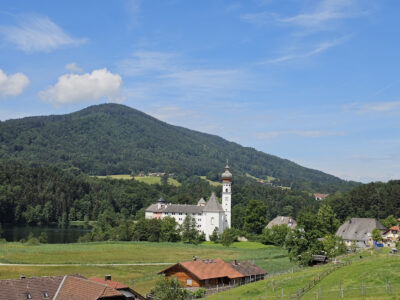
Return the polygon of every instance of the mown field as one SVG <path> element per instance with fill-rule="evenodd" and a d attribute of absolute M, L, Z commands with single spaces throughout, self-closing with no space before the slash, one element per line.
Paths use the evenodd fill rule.
<path fill-rule="evenodd" d="M 128 180 L 132 179 L 149 184 L 161 184 L 161 177 L 153 176 L 132 176 L 128 174 L 121 174 L 117 175 L 99 176 L 95 176 L 98 178 L 108 178 L 115 179 Z M 176 186 L 180 186 L 181 185 L 177 180 L 172 178 L 168 178 L 168 184 Z"/>
<path fill-rule="evenodd" d="M 351 260 L 353 264 L 344 266 L 335 270 L 324 278 L 305 294 L 301 299 L 343 299 L 364 299 L 398 299 L 400 296 L 400 255 L 391 255 L 384 251 L 380 254 L 373 251 L 350 256 L 343 260 Z M 225 299 L 244 299 L 248 300 L 265 299 L 296 299 L 296 295 L 297 291 L 305 287 L 325 271 L 334 267 L 331 263 L 327 265 L 296 270 L 292 273 L 288 273 L 275 276 L 267 277 L 265 280 L 243 286 L 210 296 L 206 299 L 222 300 Z"/>
<path fill-rule="evenodd" d="M 169 265 L 121 266 L 94 266 L 98 264 L 173 263 L 180 261 L 189 260 L 196 256 L 200 258 L 221 258 L 227 261 L 235 259 L 250 259 L 270 273 L 291 269 L 294 265 L 290 262 L 284 249 L 272 246 L 266 246 L 259 243 L 246 242 L 234 243 L 230 248 L 208 242 L 198 245 L 189 245 L 181 243 L 120 242 L 97 242 L 95 243 L 60 244 L 52 244 L 30 245 L 18 243 L 0 243 L 0 263 L 27 264 L 22 266 L 0 266 L 0 279 L 11 278 L 17 278 L 22 274 L 29 276 L 39 276 L 73 274 L 79 273 L 86 277 L 95 276 L 101 277 L 110 273 L 114 279 L 130 285 L 134 282 L 135 289 L 144 294 L 150 290 L 157 278 L 157 273 Z M 60 265 L 45 266 L 49 264 L 58 264 Z"/>

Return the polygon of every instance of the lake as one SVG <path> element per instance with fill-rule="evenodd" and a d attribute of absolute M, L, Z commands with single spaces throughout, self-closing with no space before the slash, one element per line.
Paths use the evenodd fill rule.
<path fill-rule="evenodd" d="M 92 227 L 76 226 L 72 226 L 60 227 L 56 225 L 40 226 L 14 225 L 10 225 L 2 224 L 3 231 L 2 238 L 5 238 L 7 241 L 12 242 L 18 241 L 22 239 L 27 239 L 31 231 L 35 237 L 39 237 L 42 232 L 46 233 L 48 237 L 48 243 L 74 243 L 78 241 L 79 237 L 90 231 Z"/>

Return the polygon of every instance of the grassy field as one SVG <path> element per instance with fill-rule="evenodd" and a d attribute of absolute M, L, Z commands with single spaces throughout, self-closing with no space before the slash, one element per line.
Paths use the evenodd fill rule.
<path fill-rule="evenodd" d="M 206 181 L 212 186 L 216 187 L 220 187 L 222 184 L 220 182 L 214 181 L 207 179 L 207 177 L 205 176 L 200 176 L 200 178 Z"/>
<path fill-rule="evenodd" d="M 99 176 L 95 176 L 98 178 L 107 178 L 124 180 L 128 180 L 132 179 L 149 184 L 161 184 L 161 177 L 153 176 L 143 176 L 145 177 L 139 176 L 134 176 L 134 177 L 128 174 L 121 174 L 117 175 Z M 178 181 L 172 178 L 168 178 L 168 182 L 170 185 L 179 186 L 181 185 Z"/>
<path fill-rule="evenodd" d="M 77 266 L 71 264 L 113 264 L 136 263 L 174 263 L 185 260 L 190 260 L 195 255 L 200 258 L 221 258 L 227 261 L 235 259 L 250 259 L 270 273 L 289 269 L 294 266 L 287 257 L 286 251 L 280 248 L 272 246 L 266 246 L 259 243 L 247 242 L 235 243 L 228 247 L 208 242 L 200 245 L 188 245 L 180 243 L 121 242 L 98 242 L 94 243 L 60 244 L 52 244 L 30 245 L 18 243 L 0 243 L 0 263 L 27 264 L 33 264 L 27 266 L 0 266 L 0 279 L 11 278 L 18 278 L 21 273 L 27 276 L 62 275 L 79 273 L 85 276 L 103 276 L 110 273 L 114 279 L 130 285 L 134 279 L 136 289 L 143 293 L 148 292 L 153 285 L 157 278 L 157 273 L 168 266 Z M 34 264 L 67 264 L 62 266 L 32 266 Z"/>
<path fill-rule="evenodd" d="M 384 251 L 383 253 L 369 252 L 362 253 L 363 258 L 361 260 L 357 254 L 347 258 L 352 260 L 352 264 L 339 268 L 328 275 L 318 284 L 305 294 L 301 299 L 341 299 L 341 293 L 339 289 L 341 286 L 343 298 L 348 299 L 398 299 L 400 296 L 400 255 L 389 255 Z M 207 298 L 216 300 L 231 299 L 256 299 L 268 297 L 268 299 L 290 299 L 288 298 L 296 299 L 295 293 L 303 287 L 306 287 L 315 278 L 326 270 L 334 268 L 332 264 L 322 266 L 300 269 L 293 272 L 269 277 L 262 281 L 250 284 L 213 295 Z M 388 295 L 389 289 L 389 280 L 392 294 Z"/>

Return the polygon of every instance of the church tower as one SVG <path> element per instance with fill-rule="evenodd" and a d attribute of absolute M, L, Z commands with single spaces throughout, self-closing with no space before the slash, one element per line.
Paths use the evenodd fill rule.
<path fill-rule="evenodd" d="M 231 228 L 231 194 L 232 174 L 230 173 L 230 169 L 227 162 L 226 168 L 225 166 L 225 171 L 222 175 L 222 207 L 224 211 L 225 216 L 224 225 L 224 229 L 227 228 Z"/>

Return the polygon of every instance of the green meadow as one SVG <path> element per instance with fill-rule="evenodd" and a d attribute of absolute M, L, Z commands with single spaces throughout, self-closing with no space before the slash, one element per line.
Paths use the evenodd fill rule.
<path fill-rule="evenodd" d="M 102 277 L 106 274 L 111 274 L 114 279 L 130 285 L 134 282 L 134 287 L 143 294 L 149 291 L 157 279 L 157 273 L 169 265 L 179 261 L 190 260 L 195 256 L 199 258 L 219 258 L 229 261 L 235 259 L 250 259 L 269 273 L 279 272 L 293 268 L 294 264 L 290 262 L 284 249 L 253 242 L 237 242 L 228 247 L 208 242 L 198 245 L 192 245 L 180 243 L 121 242 L 95 242 L 93 243 L 59 244 L 49 244 L 31 245 L 19 243 L 0 243 L 0 263 L 17 264 L 27 264 L 22 266 L 16 266 L 0 265 L 0 279 L 17 278 L 22 274 L 29 276 L 42 276 L 51 275 L 80 274 L 87 277 L 94 276 Z M 98 266 L 94 264 L 151 264 L 153 263 L 167 263 L 167 265 L 122 266 L 118 265 Z"/>
<path fill-rule="evenodd" d="M 303 299 L 342 299 L 341 296 L 345 299 L 398 299 L 400 296 L 400 255 L 391 255 L 384 251 L 377 253 L 374 251 L 361 253 L 362 259 L 359 254 L 350 256 L 343 260 L 351 260 L 352 264 L 339 268 L 330 273 L 300 298 Z M 208 299 L 222 300 L 227 299 L 257 299 L 296 299 L 296 295 L 297 291 L 305 287 L 325 271 L 334 267 L 331 263 L 326 265 L 300 269 L 280 275 L 272 276 L 268 277 L 264 280 L 212 295 Z"/>
<path fill-rule="evenodd" d="M 124 180 L 129 180 L 133 179 L 137 181 L 143 182 L 149 184 L 161 184 L 161 177 L 153 176 L 132 176 L 128 174 L 121 174 L 117 175 L 97 176 L 95 177 L 102 179 L 106 178 Z M 181 185 L 177 180 L 172 178 L 168 178 L 168 184 L 176 186 L 180 186 Z"/>

